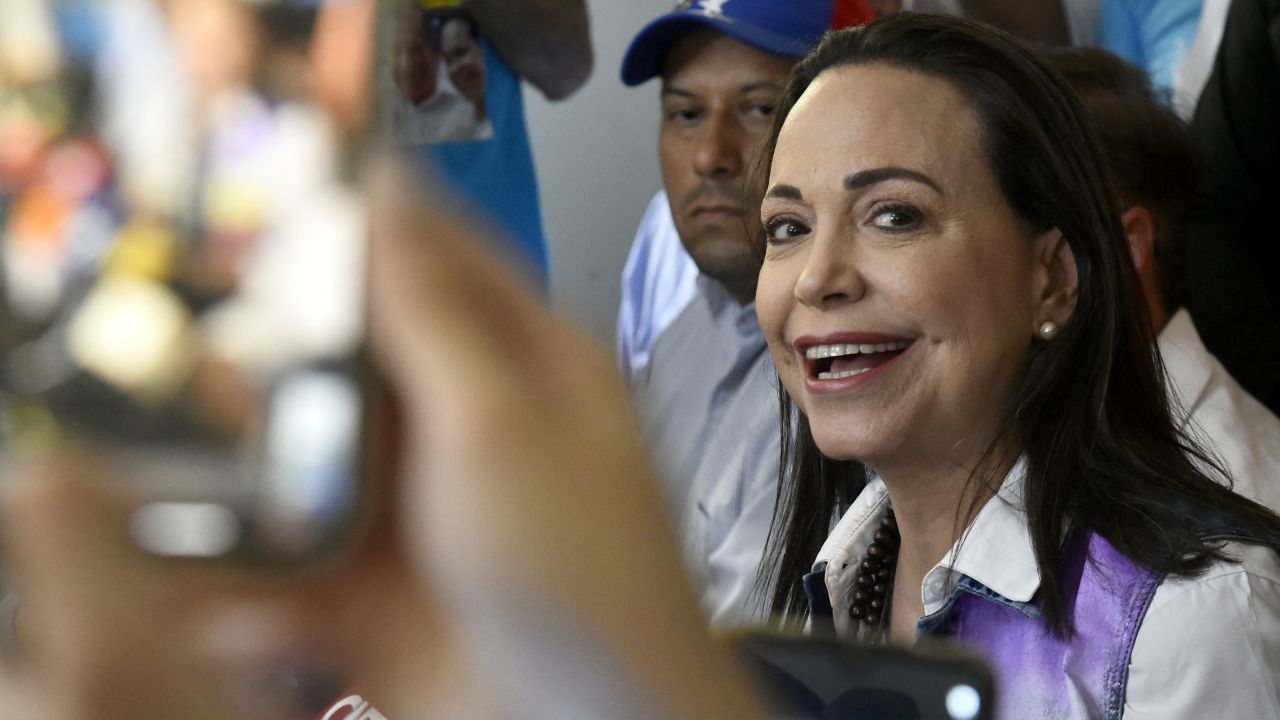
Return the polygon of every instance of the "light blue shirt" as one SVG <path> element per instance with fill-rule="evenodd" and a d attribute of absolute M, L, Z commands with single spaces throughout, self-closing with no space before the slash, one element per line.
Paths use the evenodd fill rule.
<path fill-rule="evenodd" d="M 702 604 L 715 626 L 756 624 L 765 617 L 753 591 L 775 505 L 780 439 L 776 373 L 752 306 L 739 306 L 719 283 L 705 276 L 695 277 L 695 295 L 650 345 L 647 364 L 631 378 L 644 432 L 654 456 L 692 576 L 702 589 Z"/>
<path fill-rule="evenodd" d="M 652 346 L 662 331 L 676 319 L 697 293 L 696 281 L 699 271 L 683 246 L 675 228 L 666 194 L 660 190 L 652 199 L 639 225 L 622 274 L 621 299 L 617 329 L 617 353 L 622 374 L 629 384 L 648 365 Z"/>

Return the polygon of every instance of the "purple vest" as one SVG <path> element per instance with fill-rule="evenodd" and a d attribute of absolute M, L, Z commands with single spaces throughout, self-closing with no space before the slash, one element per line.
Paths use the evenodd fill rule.
<path fill-rule="evenodd" d="M 1041 619 L 1035 606 L 1010 603 L 979 584 L 962 581 L 949 607 L 921 623 L 929 634 L 951 636 L 983 657 L 991 666 L 997 680 L 999 717 L 1014 720 L 1054 720 L 1072 718 L 1072 706 L 1084 708 L 1091 719 L 1118 720 L 1123 712 L 1130 659 L 1137 633 L 1161 578 L 1127 559 L 1099 535 L 1093 535 L 1071 543 L 1066 553 L 1063 571 L 1069 614 L 1076 632 L 1067 639 L 1056 638 Z"/>

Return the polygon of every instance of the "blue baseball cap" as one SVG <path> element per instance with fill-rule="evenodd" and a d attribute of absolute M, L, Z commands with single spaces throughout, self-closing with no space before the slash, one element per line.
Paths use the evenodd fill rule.
<path fill-rule="evenodd" d="M 876 16 L 867 0 L 684 0 L 671 12 L 652 21 L 633 39 L 623 59 L 622 80 L 628 86 L 638 85 L 660 74 L 663 62 L 674 44 L 689 31 L 703 27 L 710 27 L 767 53 L 797 59 L 808 53 L 827 31 L 867 23 Z"/>

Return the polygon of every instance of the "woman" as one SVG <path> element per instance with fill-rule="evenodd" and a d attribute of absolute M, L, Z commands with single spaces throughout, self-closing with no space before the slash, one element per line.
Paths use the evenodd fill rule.
<path fill-rule="evenodd" d="M 984 652 L 1002 678 L 1002 717 L 1133 717 L 1280 716 L 1280 561 L 1280 519 L 1214 481 L 1208 456 L 1173 428 L 1138 285 L 1117 220 L 1120 213 L 1068 86 L 1026 47 L 996 30 L 949 18 L 903 15 L 832 35 L 794 71 L 763 158 L 770 171 L 760 210 L 766 244 L 756 306 L 785 390 L 783 485 L 766 567 L 775 571 L 773 608 L 849 634 L 906 643 L 921 635 L 952 635 Z"/>

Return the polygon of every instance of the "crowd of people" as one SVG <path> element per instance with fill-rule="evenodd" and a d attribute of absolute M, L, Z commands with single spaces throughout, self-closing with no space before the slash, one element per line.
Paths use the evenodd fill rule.
<path fill-rule="evenodd" d="M 996 676 L 996 718 L 1280 718 L 1280 293 L 1265 280 L 1275 248 L 1262 206 L 1278 194 L 1272 171 L 1280 104 L 1280 5 L 1273 0 L 1148 2 L 1082 1 L 686 0 L 637 31 L 620 68 L 625 85 L 660 82 L 660 188 L 643 214 L 623 274 L 615 357 L 539 301 L 547 258 L 519 92 L 526 81 L 554 100 L 570 95 L 592 70 L 583 0 L 390 0 L 333 0 L 311 9 L 310 107 L 339 137 L 384 122 L 390 140 L 365 159 L 358 187 L 321 196 L 367 221 L 368 381 L 361 516 L 340 550 L 318 564 L 279 573 L 231 564 L 157 563 L 128 532 L 136 500 L 91 451 L 61 436 L 7 445 L 2 517 L 7 626 L 0 636 L 0 709 L 51 720 L 91 718 L 770 717 L 774 706 L 727 631 L 768 630 L 890 648 L 947 640 L 982 660 Z M 14 145 L 0 149 L 0 224 L 10 245 L 29 194 Z M 0 81 L 17 86 L 33 53 L 0 30 Z M 21 0 L 4 12 L 32 27 L 43 0 Z M 32 278 L 6 248 L 5 278 Z M 259 229 L 243 243 L 271 244 L 274 233 Z M 164 2 L 173 33 L 185 16 Z M 866 707 L 852 717 L 903 717 Z"/>

